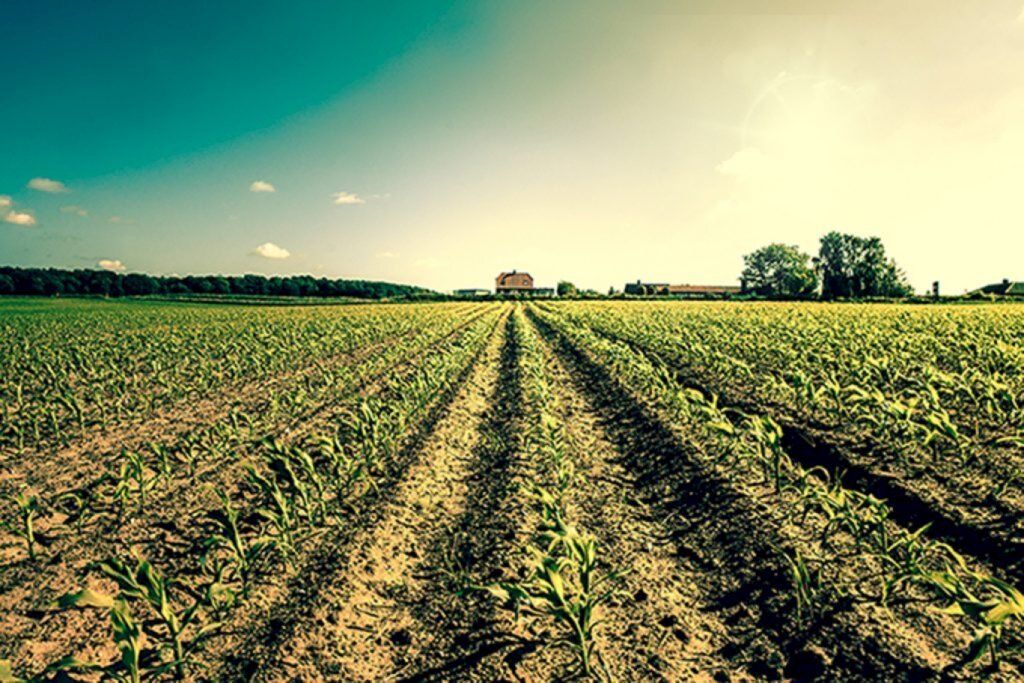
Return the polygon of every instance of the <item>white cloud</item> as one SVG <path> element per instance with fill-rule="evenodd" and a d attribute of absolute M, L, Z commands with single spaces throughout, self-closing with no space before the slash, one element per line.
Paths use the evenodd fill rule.
<path fill-rule="evenodd" d="M 391 251 L 384 251 L 376 253 L 376 258 L 389 259 L 395 259 L 399 258 L 399 254 Z"/>
<path fill-rule="evenodd" d="M 365 200 L 357 194 L 343 191 L 332 194 L 335 205 L 347 205 L 364 204 Z"/>
<path fill-rule="evenodd" d="M 12 205 L 12 201 L 10 197 L 5 195 L 0 195 L 0 208 L 7 208 Z"/>
<path fill-rule="evenodd" d="M 32 178 L 27 185 L 28 188 L 49 193 L 62 193 L 70 191 L 62 182 L 46 178 Z"/>
<path fill-rule="evenodd" d="M 762 173 L 767 165 L 765 156 L 757 147 L 745 147 L 734 154 L 728 159 L 716 165 L 716 171 L 723 175 L 739 178 L 751 177 Z"/>
<path fill-rule="evenodd" d="M 111 272 L 122 272 L 126 270 L 126 266 L 119 260 L 102 259 L 97 262 L 98 267 Z"/>
<path fill-rule="evenodd" d="M 271 193 L 276 192 L 276 188 L 270 183 L 262 180 L 258 180 L 251 183 L 249 190 L 252 192 L 267 192 Z"/>
<path fill-rule="evenodd" d="M 61 207 L 60 211 L 64 213 L 69 213 L 84 217 L 88 215 L 88 211 L 83 208 L 75 205 L 71 205 L 67 206 Z"/>
<path fill-rule="evenodd" d="M 284 259 L 290 257 L 290 252 L 287 250 L 279 246 L 269 242 L 256 246 L 255 250 L 255 254 L 270 259 Z"/>
<path fill-rule="evenodd" d="M 32 214 L 25 212 L 20 212 L 11 210 L 13 211 L 8 212 L 5 218 L 6 222 L 17 225 L 27 227 L 35 225 L 36 221 Z"/>

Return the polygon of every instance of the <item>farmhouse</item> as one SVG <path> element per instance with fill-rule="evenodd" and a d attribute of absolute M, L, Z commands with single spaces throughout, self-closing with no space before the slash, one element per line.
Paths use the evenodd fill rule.
<path fill-rule="evenodd" d="M 532 293 L 534 289 L 534 281 L 532 277 L 529 273 L 520 273 L 515 270 L 501 273 L 496 279 L 496 292 L 500 294 L 516 292 Z"/>
<path fill-rule="evenodd" d="M 1008 279 L 1004 279 L 1001 283 L 987 285 L 976 290 L 971 294 L 992 294 L 1005 296 L 1024 297 L 1024 282 L 1013 282 Z"/>
<path fill-rule="evenodd" d="M 656 295 L 701 298 L 714 298 L 740 294 L 743 290 L 739 286 L 715 286 L 682 284 L 678 285 L 672 285 L 665 283 L 646 283 L 638 280 L 634 283 L 627 283 L 624 288 L 624 293 L 632 295 Z"/>

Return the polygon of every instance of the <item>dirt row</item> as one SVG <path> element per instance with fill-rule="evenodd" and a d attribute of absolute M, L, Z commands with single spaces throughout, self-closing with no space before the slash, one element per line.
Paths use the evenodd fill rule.
<path fill-rule="evenodd" d="M 275 392 L 298 386 L 318 374 L 325 375 L 340 368 L 353 367 L 399 341 L 420 336 L 423 330 L 413 330 L 406 333 L 373 342 L 362 347 L 304 364 L 293 371 L 224 389 L 216 395 L 182 405 L 175 405 L 146 418 L 142 424 L 121 423 L 98 429 L 75 439 L 67 446 L 29 450 L 19 455 L 0 475 L 0 495 L 12 493 L 20 488 L 33 487 L 60 490 L 78 480 L 99 461 L 116 453 L 141 449 L 153 443 L 170 445 L 190 434 L 226 420 L 231 413 L 259 413 L 267 410 Z M 463 329 L 486 313 L 481 310 L 473 313 L 455 327 L 452 334 Z M 305 421 L 310 416 L 305 413 L 295 416 L 295 425 Z"/>
<path fill-rule="evenodd" d="M 737 627 L 732 632 L 752 636 L 766 646 L 751 672 L 758 680 L 782 674 L 802 680 L 819 676 L 834 680 L 920 680 L 970 677 L 976 674 L 958 668 L 970 636 L 965 629 L 922 605 L 904 604 L 899 607 L 899 620 L 887 611 L 854 601 L 838 601 L 808 629 L 795 620 L 789 567 L 782 561 L 779 550 L 802 542 L 799 531 L 788 524 L 770 490 L 763 493 L 703 464 L 707 460 L 699 454 L 700 443 L 690 440 L 617 383 L 605 368 L 538 319 L 540 327 L 585 380 L 585 395 L 603 400 L 610 427 L 621 434 L 621 449 L 629 455 L 629 468 L 644 482 L 667 524 L 673 528 L 678 551 L 691 557 L 699 567 L 704 586 L 717 587 L 716 605 L 727 614 L 723 620 Z M 1004 662 L 1001 668 L 1003 680 L 1013 680 L 1017 664 Z M 740 648 L 748 655 L 759 650 L 748 643 Z"/>
<path fill-rule="evenodd" d="M 299 561 L 299 570 L 263 583 L 258 596 L 241 608 L 230 629 L 202 653 L 195 681 L 553 681 L 571 678 L 572 656 L 556 644 L 560 631 L 554 621 L 519 622 L 481 587 L 497 581 L 514 581 L 525 576 L 524 552 L 538 520 L 527 486 L 539 470 L 525 441 L 524 384 L 514 319 L 508 308 L 481 351 L 422 420 L 410 425 L 400 451 L 382 474 L 378 488 L 344 511 L 343 523 L 326 531 Z M 778 551 L 800 541 L 780 518 L 773 500 L 706 464 L 700 444 L 618 382 L 606 367 L 535 315 L 521 321 L 541 341 L 557 419 L 563 424 L 579 477 L 568 501 L 571 520 L 597 537 L 602 568 L 627 571 L 620 595 L 602 612 L 596 632 L 599 679 L 626 681 L 922 681 L 964 677 L 949 669 L 968 634 L 920 608 L 915 622 L 897 624 L 892 615 L 860 604 L 841 604 L 808 627 L 795 619 L 789 568 Z M 188 532 L 178 524 L 162 538 L 132 540 L 189 552 Z M 21 644 L 43 659 L 56 638 Z M 64 628 L 89 632 L 88 624 L 70 618 Z M 337 418 L 327 410 L 313 422 Z"/>
<path fill-rule="evenodd" d="M 406 679 L 443 680 L 473 669 L 480 680 L 496 680 L 498 668 L 482 665 L 480 652 L 508 646 L 477 631 L 494 618 L 486 600 L 460 598 L 454 593 L 467 585 L 467 576 L 488 564 L 493 572 L 499 571 L 522 516 L 509 504 L 515 477 L 515 400 L 506 393 L 514 388 L 515 355 L 503 324 L 434 428 L 419 445 L 408 468 L 374 509 L 373 521 L 345 538 L 328 544 L 328 552 L 318 563 L 318 584 L 306 591 L 301 608 L 287 610 L 287 625 L 267 634 L 267 641 L 252 644 L 260 659 L 255 681 L 323 680 L 377 681 Z"/>
<path fill-rule="evenodd" d="M 72 643 L 94 641 L 84 615 L 66 614 L 66 634 L 55 633 L 52 626 L 32 616 L 34 608 L 80 586 L 82 573 L 90 563 L 117 552 L 141 549 L 146 557 L 165 567 L 193 562 L 201 544 L 203 531 L 194 521 L 206 510 L 219 505 L 213 490 L 236 491 L 241 481 L 242 455 L 237 453 L 230 463 L 211 462 L 190 477 L 178 477 L 150 495 L 150 503 L 144 514 L 123 519 L 105 518 L 78 533 L 64 533 L 45 551 L 42 568 L 25 560 L 9 566 L 3 575 L 3 591 L 0 595 L 0 611 L 4 616 L 0 630 L 0 659 L 4 658 L 4 648 L 28 647 L 17 659 L 43 660 Z M 379 391 L 383 379 L 409 372 L 416 367 L 415 359 L 430 350 L 424 349 L 408 357 L 403 357 L 376 372 L 357 377 L 356 385 L 344 396 L 371 395 Z M 322 405 L 314 409 L 315 415 L 287 435 L 289 440 L 315 429 L 324 429 L 340 418 L 337 407 Z M 429 348 L 452 341 L 465 326 L 431 344 Z M 256 448 L 259 444 L 254 440 L 245 448 Z"/>
<path fill-rule="evenodd" d="M 942 475 L 939 468 L 927 468 L 912 476 L 892 465 L 891 460 L 877 443 L 851 437 L 792 415 L 779 407 L 755 403 L 744 391 L 736 389 L 726 378 L 714 378 L 697 368 L 675 362 L 636 342 L 595 330 L 598 334 L 623 343 L 658 364 L 672 369 L 679 384 L 721 397 L 720 405 L 751 414 L 769 414 L 781 425 L 787 452 L 806 468 L 821 466 L 831 472 L 842 472 L 844 483 L 892 503 L 893 516 L 904 526 L 916 529 L 928 524 L 930 536 L 947 542 L 996 573 L 1015 582 L 1024 581 L 1024 511 L 991 494 L 998 482 L 984 479 L 968 468 L 959 468 L 955 476 Z"/>

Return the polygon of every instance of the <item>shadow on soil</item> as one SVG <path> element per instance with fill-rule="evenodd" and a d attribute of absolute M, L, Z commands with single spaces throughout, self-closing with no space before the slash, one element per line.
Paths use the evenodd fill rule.
<path fill-rule="evenodd" d="M 520 564 L 514 555 L 516 535 L 526 511 L 514 500 L 522 473 L 522 388 L 519 367 L 519 351 L 515 341 L 514 318 L 509 317 L 500 360 L 498 380 L 488 403 L 493 408 L 480 427 L 480 440 L 472 455 L 465 511 L 433 539 L 423 566 L 432 570 L 442 590 L 431 593 L 413 611 L 415 618 L 422 624 L 434 624 L 438 641 L 432 649 L 434 656 L 409 668 L 425 667 L 399 680 L 411 683 L 474 679 L 493 680 L 495 668 L 486 664 L 490 658 L 504 652 L 503 661 L 514 670 L 517 661 L 538 647 L 536 643 L 524 640 L 503 630 L 508 617 L 497 613 L 495 600 L 487 594 L 470 590 L 460 596 L 457 591 L 466 589 L 473 582 L 486 583 L 505 578 L 506 569 Z"/>
<path fill-rule="evenodd" d="M 304 565 L 282 592 L 283 598 L 273 605 L 266 620 L 253 626 L 251 631 L 234 653 L 228 655 L 216 681 L 247 681 L 267 665 L 279 648 L 297 633 L 297 629 L 310 621 L 320 600 L 321 590 L 333 583 L 345 564 L 338 561 L 338 553 L 350 544 L 358 532 L 376 524 L 397 491 L 396 486 L 384 485 L 378 487 L 357 502 L 352 513 L 340 528 L 330 530 Z M 448 411 L 450 404 L 486 350 L 485 343 L 444 392 L 437 399 L 396 457 L 389 463 L 382 478 L 384 482 L 397 482 L 414 462 L 425 441 Z"/>
<path fill-rule="evenodd" d="M 1001 568 L 1010 576 L 1018 574 L 1024 567 L 1024 542 L 1016 535 L 1021 516 L 1016 510 L 1004 512 L 1000 519 L 981 525 L 958 519 L 924 499 L 901 479 L 877 474 L 865 462 L 878 457 L 869 454 L 873 447 L 870 443 L 851 452 L 848 448 L 829 443 L 813 435 L 811 431 L 786 420 L 778 420 L 783 430 L 783 445 L 791 457 L 806 469 L 820 465 L 834 477 L 841 472 L 845 485 L 873 495 L 890 503 L 892 518 L 905 528 L 916 529 L 929 524 L 929 536 L 949 543 L 964 553 Z M 718 387 L 708 386 L 694 369 L 669 362 L 659 354 L 633 341 L 603 331 L 593 330 L 600 336 L 625 345 L 654 363 L 672 370 L 679 385 L 697 389 L 703 393 L 719 395 L 722 407 L 733 408 L 749 414 L 764 414 L 765 408 L 718 391 Z"/>
<path fill-rule="evenodd" d="M 755 509 L 756 501 L 740 492 L 722 476 L 702 464 L 694 452 L 616 382 L 609 373 L 531 310 L 530 316 L 542 334 L 567 363 L 582 393 L 590 398 L 604 430 L 621 455 L 621 466 L 636 474 L 635 485 L 637 492 L 658 516 L 658 521 L 665 526 L 677 551 L 708 579 L 701 588 L 717 618 L 729 627 L 729 642 L 719 654 L 745 669 L 758 680 L 828 681 L 920 681 L 935 678 L 934 671 L 913 667 L 851 629 L 843 627 L 827 617 L 810 629 L 797 627 L 788 568 L 775 545 L 783 545 L 776 525 Z M 814 655 L 814 643 L 823 643 L 835 656 L 830 665 Z"/>

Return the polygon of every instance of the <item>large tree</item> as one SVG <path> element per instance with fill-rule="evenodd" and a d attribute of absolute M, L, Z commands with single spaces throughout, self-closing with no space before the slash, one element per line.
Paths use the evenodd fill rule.
<path fill-rule="evenodd" d="M 884 246 L 878 237 L 865 238 L 833 231 L 822 238 L 818 257 L 815 261 L 822 281 L 822 297 L 826 299 L 876 297 L 901 297 L 910 294 L 912 290 L 903 271 L 899 269 L 894 260 L 887 258 Z"/>
<path fill-rule="evenodd" d="M 578 295 L 578 289 L 572 282 L 566 281 L 560 281 L 557 285 L 557 295 L 571 297 Z"/>
<path fill-rule="evenodd" d="M 764 296 L 787 298 L 805 297 L 814 293 L 818 285 L 817 275 L 811 264 L 811 256 L 801 252 L 797 246 L 774 243 L 761 248 L 743 257 L 745 266 L 741 275 L 744 290 Z"/>

